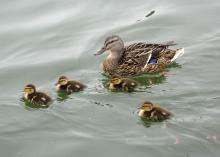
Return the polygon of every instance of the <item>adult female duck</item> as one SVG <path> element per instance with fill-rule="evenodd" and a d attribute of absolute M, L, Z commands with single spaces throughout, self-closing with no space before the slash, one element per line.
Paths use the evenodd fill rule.
<path fill-rule="evenodd" d="M 115 35 L 106 38 L 104 45 L 95 55 L 99 55 L 106 51 L 110 50 L 110 53 L 103 63 L 103 68 L 104 72 L 112 76 L 114 75 L 126 77 L 131 77 L 137 75 L 148 73 L 158 72 L 159 71 L 161 67 L 165 67 L 169 65 L 176 60 L 176 59 L 184 54 L 184 49 L 182 48 L 174 50 L 168 49 L 169 46 L 177 45 L 173 43 L 175 42 L 169 42 L 161 44 L 154 44 L 139 42 L 141 43 L 135 43 L 128 46 L 124 46 L 124 42 L 123 41 L 119 36 Z"/>

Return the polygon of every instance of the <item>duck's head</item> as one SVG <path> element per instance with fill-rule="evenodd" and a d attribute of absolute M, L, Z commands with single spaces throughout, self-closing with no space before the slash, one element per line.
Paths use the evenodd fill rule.
<path fill-rule="evenodd" d="M 24 91 L 25 94 L 32 94 L 36 92 L 36 88 L 33 84 L 29 84 L 25 86 Z"/>
<path fill-rule="evenodd" d="M 65 76 L 60 76 L 56 84 L 54 85 L 59 86 L 63 86 L 67 84 L 68 82 L 68 78 Z"/>
<path fill-rule="evenodd" d="M 153 108 L 153 104 L 150 102 L 147 101 L 145 102 L 139 107 L 140 111 L 142 110 L 143 111 L 151 111 Z"/>
<path fill-rule="evenodd" d="M 118 77 L 115 77 L 110 80 L 109 88 L 111 89 L 115 89 L 115 86 L 120 85 L 122 83 L 122 79 Z"/>
<path fill-rule="evenodd" d="M 98 52 L 94 54 L 96 56 L 101 54 L 108 50 L 111 51 L 111 55 L 115 55 L 115 57 L 120 56 L 122 55 L 124 47 L 124 43 L 122 39 L 118 36 L 116 35 L 111 36 L 107 37 L 104 43 L 104 45 Z"/>

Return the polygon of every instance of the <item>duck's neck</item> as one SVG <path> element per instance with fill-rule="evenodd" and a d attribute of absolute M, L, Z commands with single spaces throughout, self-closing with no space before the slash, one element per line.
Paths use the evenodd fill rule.
<path fill-rule="evenodd" d="M 117 52 L 111 51 L 110 53 L 103 64 L 105 71 L 109 72 L 115 70 L 113 69 L 117 68 L 119 60 L 120 60 L 123 54 L 123 51 L 119 52 Z"/>

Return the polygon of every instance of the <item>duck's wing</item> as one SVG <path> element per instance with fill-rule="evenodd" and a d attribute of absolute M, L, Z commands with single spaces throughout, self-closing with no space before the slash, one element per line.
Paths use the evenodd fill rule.
<path fill-rule="evenodd" d="M 138 75 L 142 73 L 142 69 L 147 65 L 150 60 L 152 56 L 159 56 L 158 54 L 161 52 L 166 50 L 168 46 L 169 45 L 161 44 L 157 44 L 139 43 L 135 43 L 125 47 L 123 55 L 121 58 L 121 59 L 117 68 L 114 72 L 119 75 L 122 76 L 131 76 Z"/>
<path fill-rule="evenodd" d="M 31 101 L 34 102 L 38 103 L 39 104 L 46 104 L 52 101 L 52 99 L 46 94 L 42 92 L 37 92 L 39 93 L 36 93 L 35 97 L 34 95 Z"/>
<path fill-rule="evenodd" d="M 162 120 L 167 119 L 171 116 L 172 116 L 172 113 L 165 109 L 157 105 L 155 105 L 155 109 L 157 112 L 157 114 L 158 120 Z"/>
<path fill-rule="evenodd" d="M 121 76 L 131 76 L 138 75 L 144 73 L 149 73 L 159 71 L 159 65 L 164 65 L 164 66 L 168 65 L 177 58 L 183 55 L 184 51 L 183 49 L 173 50 L 169 49 L 169 46 L 177 45 L 172 41 L 171 42 L 161 43 L 163 44 L 142 43 L 135 43 L 128 46 L 124 48 L 124 52 L 122 56 L 118 66 L 116 70 L 115 68 L 114 74 Z M 155 64 L 158 63 L 160 64 Z"/>
<path fill-rule="evenodd" d="M 73 81 L 69 81 L 70 88 L 76 90 L 77 91 L 82 90 L 87 86 L 78 81 L 72 80 Z"/>
<path fill-rule="evenodd" d="M 153 58 L 157 59 L 161 57 L 165 57 L 171 59 L 174 57 L 177 51 L 178 50 L 172 50 L 167 48 L 170 46 L 177 45 L 172 41 L 170 41 L 165 43 L 160 44 L 144 43 L 135 43 L 125 47 L 124 53 L 122 57 L 121 63 L 127 63 L 127 62 L 131 64 L 133 60 L 134 63 L 138 63 L 139 66 L 143 66 L 147 64 L 151 58 Z M 180 52 L 179 50 L 178 52 Z"/>

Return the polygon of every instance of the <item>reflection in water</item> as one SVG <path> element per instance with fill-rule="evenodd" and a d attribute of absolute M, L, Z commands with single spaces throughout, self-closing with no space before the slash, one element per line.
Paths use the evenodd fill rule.
<path fill-rule="evenodd" d="M 170 70 L 170 68 L 182 68 L 182 65 L 178 64 L 180 63 L 174 62 L 166 68 L 166 70 Z"/>
<path fill-rule="evenodd" d="M 63 102 L 70 98 L 69 95 L 71 95 L 65 92 L 57 92 L 57 101 L 59 102 Z"/>
<path fill-rule="evenodd" d="M 166 77 L 161 73 L 157 73 L 153 74 L 147 74 L 135 77 L 134 79 L 140 83 L 140 85 L 144 86 L 149 87 L 153 85 L 159 84 L 165 81 L 166 79 Z"/>
<path fill-rule="evenodd" d="M 137 123 L 140 124 L 147 128 L 151 127 L 153 125 L 161 125 L 162 128 L 167 128 L 167 121 L 161 122 L 156 121 L 152 121 L 140 118 L 140 121 Z"/>
<path fill-rule="evenodd" d="M 162 73 L 157 73 L 153 74 L 146 74 L 134 77 L 132 78 L 137 81 L 140 85 L 135 91 L 141 91 L 145 90 L 153 85 L 162 83 L 163 82 L 167 79 L 166 78 Z M 104 79 L 102 80 L 103 84 L 104 87 L 108 89 L 109 89 L 109 82 L 110 78 L 106 79 Z M 115 89 L 110 91 L 118 92 L 123 91 L 119 89 Z"/>
<path fill-rule="evenodd" d="M 52 102 L 46 105 L 44 104 L 39 104 L 31 103 L 28 101 L 23 97 L 20 99 L 24 104 L 24 105 L 27 110 L 31 110 L 32 111 L 34 109 L 45 109 L 49 107 Z"/>
<path fill-rule="evenodd" d="M 157 123 L 158 122 L 154 122 L 141 119 L 139 123 L 146 127 L 147 128 L 149 128 L 153 123 Z"/>
<path fill-rule="evenodd" d="M 146 89 L 151 87 L 151 86 L 159 84 L 165 82 L 166 78 L 165 73 L 157 72 L 158 73 L 146 74 L 145 74 L 138 76 L 133 77 L 133 79 L 137 81 L 138 83 L 139 81 L 140 86 L 141 87 L 139 87 L 135 90 L 136 92 L 140 91 L 140 92 L 144 90 L 145 92 L 146 90 Z M 103 79 L 102 82 L 104 87 L 108 89 L 109 89 L 109 82 L 111 78 L 110 76 L 103 73 L 104 76 L 108 78 L 107 79 Z M 175 62 L 174 63 L 168 66 L 165 70 L 166 71 L 170 71 L 171 68 L 181 68 L 183 67 L 179 64 Z M 117 89 L 113 89 L 115 90 L 110 90 L 114 92 L 119 92 L 123 90 Z"/>

